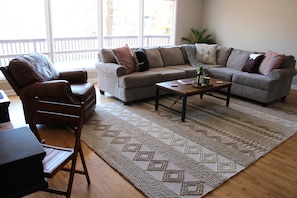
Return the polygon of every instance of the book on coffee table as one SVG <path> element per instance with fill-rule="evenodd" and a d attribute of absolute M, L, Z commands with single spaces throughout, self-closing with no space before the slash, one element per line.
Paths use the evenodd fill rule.
<path fill-rule="evenodd" d="M 194 83 L 194 79 L 190 78 L 188 79 L 181 79 L 177 80 L 177 82 L 185 85 L 193 84 Z"/>

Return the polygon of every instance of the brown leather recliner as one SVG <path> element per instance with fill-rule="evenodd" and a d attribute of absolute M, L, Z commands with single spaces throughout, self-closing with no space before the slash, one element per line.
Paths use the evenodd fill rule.
<path fill-rule="evenodd" d="M 32 117 L 34 103 L 36 102 L 35 97 L 51 102 L 55 102 L 55 101 L 73 104 L 78 104 L 81 102 L 85 103 L 84 117 L 86 121 L 95 110 L 96 104 L 96 92 L 93 83 L 87 83 L 87 74 L 86 70 L 76 71 L 58 72 L 52 63 L 45 55 L 37 53 L 24 55 L 19 56 L 10 61 L 9 65 L 1 68 L 2 72 L 16 93 L 20 98 L 22 102 L 26 121 L 29 124 Z M 37 119 L 37 123 L 44 124 L 55 124 L 55 117 L 43 118 Z M 61 108 L 59 111 L 63 111 Z"/>

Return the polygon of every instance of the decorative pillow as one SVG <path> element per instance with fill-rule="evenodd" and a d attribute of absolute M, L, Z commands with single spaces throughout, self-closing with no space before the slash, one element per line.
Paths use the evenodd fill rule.
<path fill-rule="evenodd" d="M 268 76 L 270 72 L 274 69 L 279 68 L 280 65 L 285 56 L 284 54 L 280 54 L 272 51 L 270 50 L 268 50 L 265 54 L 264 59 L 261 63 L 259 67 L 259 73 L 264 75 L 267 76 Z"/>
<path fill-rule="evenodd" d="M 249 58 L 246 62 L 243 68 L 242 67 L 242 71 L 250 73 L 258 73 L 258 70 L 261 63 L 264 58 L 264 55 L 262 54 L 250 54 Z"/>
<path fill-rule="evenodd" d="M 194 45 L 186 45 L 188 46 L 184 46 L 188 59 L 189 63 L 194 67 L 196 68 L 198 64 L 202 64 L 198 61 L 196 51 L 196 46 Z"/>
<path fill-rule="evenodd" d="M 113 54 L 112 49 L 101 49 L 99 53 L 99 61 L 106 63 L 117 63 L 117 62 Z"/>
<path fill-rule="evenodd" d="M 112 50 L 115 58 L 117 60 L 118 64 L 126 68 L 127 72 L 127 73 L 131 73 L 136 70 L 136 65 L 133 57 L 129 48 L 127 44 L 124 47 L 118 48 Z"/>
<path fill-rule="evenodd" d="M 140 72 L 144 71 L 149 70 L 149 63 L 146 55 L 144 49 L 141 48 L 139 49 L 134 50 L 134 56 L 136 63 L 137 70 L 136 68 L 136 70 Z"/>
<path fill-rule="evenodd" d="M 164 67 L 163 59 L 162 58 L 160 52 L 158 48 L 154 48 L 152 49 L 145 49 L 145 51 L 147 58 L 149 61 L 149 67 L 152 68 L 160 67 Z"/>
<path fill-rule="evenodd" d="M 218 44 L 214 44 L 210 45 L 208 44 L 204 44 L 196 43 L 195 46 L 196 46 L 196 50 L 198 61 L 200 61 L 205 64 L 217 64 L 216 57 L 217 59 L 217 57 L 216 53 Z"/>
<path fill-rule="evenodd" d="M 160 48 L 160 52 L 164 63 L 164 67 L 165 66 L 181 65 L 185 64 L 185 62 L 181 49 L 178 47 L 170 47 L 166 48 Z"/>

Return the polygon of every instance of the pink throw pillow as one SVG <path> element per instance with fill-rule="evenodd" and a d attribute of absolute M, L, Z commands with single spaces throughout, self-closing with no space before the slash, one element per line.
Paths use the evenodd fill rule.
<path fill-rule="evenodd" d="M 127 72 L 127 73 L 131 73 L 135 71 L 136 70 L 136 66 L 135 61 L 131 52 L 130 49 L 127 44 L 124 47 L 118 48 L 112 50 L 115 58 L 117 60 L 118 64 L 126 68 Z"/>
<path fill-rule="evenodd" d="M 279 68 L 280 65 L 282 61 L 285 56 L 284 54 L 280 54 L 272 51 L 270 50 L 269 50 L 265 53 L 265 57 L 264 59 L 261 63 L 259 69 L 259 73 L 264 75 L 267 76 L 268 76 L 273 69 Z"/>

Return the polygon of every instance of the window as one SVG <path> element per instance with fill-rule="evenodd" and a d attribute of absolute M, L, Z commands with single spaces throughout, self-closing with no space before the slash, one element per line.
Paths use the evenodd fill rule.
<path fill-rule="evenodd" d="M 52 26 L 53 48 L 53 58 L 56 66 L 62 70 L 66 70 L 83 67 L 94 66 L 97 60 L 98 46 L 98 39 L 97 32 L 98 28 L 97 11 L 97 0 L 51 0 L 51 22 Z"/>
<path fill-rule="evenodd" d="M 46 30 L 44 8 L 44 2 L 39 0 L 29 0 L 25 1 L 19 0 L 8 0 L 6 1 L 0 1 L 1 12 L 0 13 L 0 23 L 2 28 L 0 30 L 0 62 L 2 67 L 8 64 L 9 60 L 17 55 L 27 53 L 39 51 L 37 52 L 48 53 L 48 46 L 46 40 Z"/>
<path fill-rule="evenodd" d="M 127 44 L 131 47 L 138 47 L 159 46 L 172 44 L 171 39 L 173 13 L 174 1 L 172 0 L 103 0 L 103 48 L 112 48 L 122 46 Z"/>
<path fill-rule="evenodd" d="M 172 44 L 171 41 L 172 24 L 173 12 L 173 1 L 169 1 L 163 0 L 164 1 L 156 0 L 144 0 L 144 14 L 143 19 L 144 17 L 143 32 L 143 45 L 144 47 L 151 46 L 157 46 L 168 45 Z"/>
<path fill-rule="evenodd" d="M 127 44 L 131 47 L 143 47 L 169 45 L 173 44 L 172 33 L 175 0 L 62 0 L 29 0 L 25 1 L 21 0 L 0 1 L 1 10 L 0 15 L 0 23 L 4 28 L 0 29 L 0 62 L 1 66 L 7 65 L 10 59 L 18 55 L 35 52 L 43 53 L 49 56 L 53 61 L 59 70 L 72 69 L 82 67 L 86 68 L 94 66 L 97 60 L 97 55 L 100 48 L 109 48 L 120 47 Z M 11 10 L 19 14 L 12 14 Z"/>
<path fill-rule="evenodd" d="M 123 46 L 127 44 L 131 47 L 135 47 L 139 46 L 138 43 L 139 21 L 139 0 L 103 0 L 103 23 L 102 27 L 103 33 L 103 48 L 112 48 L 116 47 Z"/>

